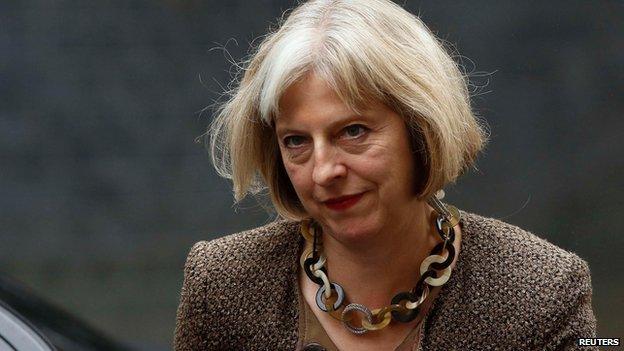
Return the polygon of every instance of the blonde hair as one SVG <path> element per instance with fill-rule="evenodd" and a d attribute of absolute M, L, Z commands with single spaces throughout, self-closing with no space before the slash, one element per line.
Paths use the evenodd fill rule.
<path fill-rule="evenodd" d="M 427 198 L 449 183 L 454 183 L 457 177 L 474 162 L 487 139 L 486 129 L 471 110 L 467 78 L 444 48 L 444 43 L 435 37 L 421 20 L 389 0 L 316 0 L 303 3 L 294 9 L 277 29 L 270 32 L 248 59 L 241 64 L 239 77 L 225 102 L 221 104 L 209 129 L 211 160 L 220 176 L 232 179 L 235 200 L 240 201 L 249 193 L 255 194 L 267 188 L 276 211 L 282 217 L 297 220 L 307 216 L 284 169 L 272 122 L 279 114 L 279 100 L 286 89 L 293 83 L 311 73 L 319 75 L 332 87 L 347 106 L 357 112 L 366 107 L 369 101 L 383 102 L 403 117 L 409 130 L 416 162 L 424 171 L 417 187 L 419 198 Z"/>

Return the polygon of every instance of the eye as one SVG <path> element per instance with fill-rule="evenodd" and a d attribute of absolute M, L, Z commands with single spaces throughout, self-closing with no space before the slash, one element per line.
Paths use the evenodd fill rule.
<path fill-rule="evenodd" d="M 283 139 L 283 144 L 288 148 L 296 148 L 302 145 L 304 141 L 304 138 L 300 136 L 292 135 L 294 136 L 288 136 Z"/>
<path fill-rule="evenodd" d="M 351 139 L 357 138 L 358 137 L 364 134 L 364 133 L 369 129 L 364 126 L 360 124 L 354 124 L 348 126 L 344 128 L 344 135 Z"/>

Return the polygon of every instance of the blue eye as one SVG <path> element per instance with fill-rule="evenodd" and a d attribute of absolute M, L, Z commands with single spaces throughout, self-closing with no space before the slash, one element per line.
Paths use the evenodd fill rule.
<path fill-rule="evenodd" d="M 356 138 L 360 136 L 366 132 L 367 128 L 360 124 L 356 124 L 348 126 L 347 126 L 344 130 L 346 136 L 350 138 Z"/>
<path fill-rule="evenodd" d="M 303 144 L 304 138 L 300 136 L 288 136 L 283 139 L 283 144 L 287 147 L 291 148 L 295 148 Z"/>

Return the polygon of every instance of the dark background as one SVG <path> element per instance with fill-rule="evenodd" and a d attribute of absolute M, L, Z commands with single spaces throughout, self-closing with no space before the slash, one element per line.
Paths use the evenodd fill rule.
<path fill-rule="evenodd" d="M 170 349 L 185 257 L 192 243 L 257 226 L 272 219 L 252 199 L 233 207 L 230 184 L 215 175 L 203 146 L 194 142 L 212 119 L 211 111 L 199 112 L 215 101 L 228 83 L 232 68 L 228 61 L 242 59 L 252 41 L 263 33 L 293 1 L 155 1 L 140 0 L 74 1 L 25 0 L 0 2 L 0 271 L 21 281 L 38 293 L 116 338 L 149 350 Z M 621 232 L 624 135 L 622 82 L 624 1 L 474 1 L 468 2 L 407 0 L 406 9 L 419 14 L 432 30 L 458 48 L 467 71 L 472 73 L 475 110 L 491 125 L 491 143 L 478 161 L 479 169 L 461 178 L 456 186 L 447 190 L 446 200 L 465 210 L 497 218 L 521 226 L 586 259 L 591 267 L 599 337 L 623 337 L 624 291 L 622 286 L 624 237 Z"/>

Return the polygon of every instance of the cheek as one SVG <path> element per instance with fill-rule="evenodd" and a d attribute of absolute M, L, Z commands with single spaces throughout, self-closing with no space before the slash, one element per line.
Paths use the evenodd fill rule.
<path fill-rule="evenodd" d="M 384 144 L 379 143 L 370 147 L 357 164 L 361 174 L 366 175 L 375 179 L 386 178 L 390 175 L 393 175 L 398 160 L 395 154 L 396 151 Z"/>
<path fill-rule="evenodd" d="M 304 168 L 299 166 L 286 164 L 285 167 L 288 176 L 300 199 L 308 197 L 310 186 L 307 174 Z"/>
<path fill-rule="evenodd" d="M 353 167 L 357 167 L 357 173 L 363 177 L 378 184 L 382 184 L 392 189 L 385 189 L 402 192 L 405 191 L 404 187 L 406 182 L 409 182 L 414 173 L 413 166 L 413 158 L 406 143 L 404 146 L 401 139 L 399 143 L 379 143 L 370 147 L 365 154 L 360 157 L 358 161 L 352 163 Z"/>

